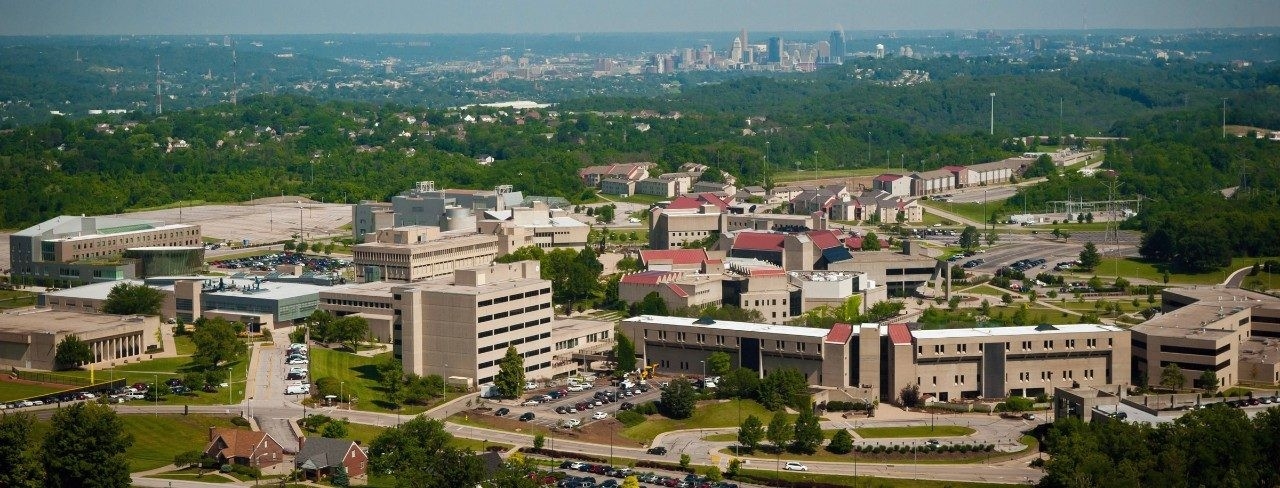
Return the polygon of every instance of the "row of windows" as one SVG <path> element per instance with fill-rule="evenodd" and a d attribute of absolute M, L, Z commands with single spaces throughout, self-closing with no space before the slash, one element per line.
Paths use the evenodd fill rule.
<path fill-rule="evenodd" d="M 934 347 L 934 354 L 946 354 L 948 345 L 944 344 L 936 344 Z M 1022 341 L 1020 347 L 1022 351 L 1029 351 L 1033 349 L 1034 341 Z M 1055 346 L 1055 340 L 1046 340 L 1041 343 L 1044 350 L 1053 350 Z M 1077 339 L 1068 339 L 1063 341 L 1067 349 L 1075 349 L 1077 346 Z M 1098 339 L 1085 339 L 1085 346 L 1090 349 L 1098 347 Z M 968 344 L 955 344 L 955 350 L 959 353 L 968 353 Z M 924 346 L 917 346 L 917 354 L 924 355 Z M 1005 342 L 1005 351 L 1011 351 L 1011 342 Z M 982 352 L 984 344 L 979 342 L 977 349 L 978 352 Z M 1113 346 L 1113 339 L 1107 338 L 1107 347 Z M 1136 346 L 1140 341 L 1135 341 Z M 1145 347 L 1145 343 L 1142 343 L 1142 347 Z"/>
<path fill-rule="evenodd" d="M 116 246 L 121 244 L 125 245 L 144 242 L 198 235 L 198 230 L 192 229 L 191 230 L 141 234 L 131 237 L 118 239 L 100 240 L 96 240 L 83 243 L 74 244 L 72 248 L 76 250 Z M 189 240 L 184 242 L 193 242 Z"/>
<path fill-rule="evenodd" d="M 551 336 L 550 332 L 545 332 L 541 334 L 535 334 L 522 338 L 514 339 L 510 341 L 482 347 L 478 348 L 478 353 L 485 353 L 497 350 L 503 350 L 510 346 L 522 344 L 526 342 L 530 342 L 541 339 L 546 339 Z"/>
<path fill-rule="evenodd" d="M 551 293 L 551 288 L 548 287 L 537 290 L 533 290 L 521 293 L 516 293 L 511 295 L 493 298 L 480 301 L 477 305 L 481 307 L 489 306 L 494 304 L 505 303 L 509 301 L 514 300 L 548 294 Z"/>
<path fill-rule="evenodd" d="M 355 307 L 370 308 L 391 309 L 391 303 L 365 301 L 361 300 L 351 300 L 339 299 L 325 298 L 323 303 L 330 305 L 346 306 Z"/>
<path fill-rule="evenodd" d="M 544 348 L 528 351 L 522 354 L 523 357 L 527 358 L 535 356 L 539 354 L 545 354 L 551 351 L 549 347 L 544 347 Z M 482 369 L 499 364 L 501 360 L 490 360 L 478 364 L 478 368 Z"/>
<path fill-rule="evenodd" d="M 521 309 L 517 309 L 499 312 L 494 314 L 482 316 L 477 319 L 477 323 L 483 323 L 492 320 L 499 319 L 524 313 L 533 312 L 539 310 L 550 308 L 551 304 L 548 302 L 528 306 Z"/>
<path fill-rule="evenodd" d="M 525 369 L 526 372 L 531 372 L 552 367 L 551 366 L 551 362 L 547 361 L 536 365 L 528 366 Z M 478 383 L 483 384 L 491 383 L 495 376 L 489 376 L 478 379 Z"/>
<path fill-rule="evenodd" d="M 542 317 L 544 318 L 532 320 L 518 324 L 514 324 L 510 326 L 496 328 L 494 329 L 482 331 L 478 333 L 478 338 L 482 338 L 489 337 L 493 335 L 505 333 L 520 330 L 524 328 L 551 322 L 551 317 Z"/>

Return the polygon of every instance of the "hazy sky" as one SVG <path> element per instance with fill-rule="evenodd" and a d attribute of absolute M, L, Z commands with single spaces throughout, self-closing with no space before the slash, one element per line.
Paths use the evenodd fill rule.
<path fill-rule="evenodd" d="M 89 34 L 195 34 L 392 33 L 535 33 L 705 31 L 759 30 L 774 31 L 826 30 L 839 23 L 847 30 L 988 29 L 1172 28 L 1280 26 L 1280 3 L 1275 0 L 912 0 L 905 1 L 821 0 L 627 0 L 205 0 L 0 0 L 0 35 Z"/>

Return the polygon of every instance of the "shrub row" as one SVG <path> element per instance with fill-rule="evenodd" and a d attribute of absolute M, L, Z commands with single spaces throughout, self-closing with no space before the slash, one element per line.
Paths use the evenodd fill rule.
<path fill-rule="evenodd" d="M 957 453 L 980 452 L 992 452 L 995 448 L 995 444 L 979 444 L 975 445 L 963 444 L 956 445 L 940 445 L 934 446 L 930 445 L 920 446 L 898 445 L 894 446 L 876 445 L 861 445 L 855 447 L 855 451 L 865 454 L 900 453 Z"/>
<path fill-rule="evenodd" d="M 869 410 L 875 406 L 870 403 L 859 401 L 829 401 L 825 403 L 825 410 L 836 412 Z"/>

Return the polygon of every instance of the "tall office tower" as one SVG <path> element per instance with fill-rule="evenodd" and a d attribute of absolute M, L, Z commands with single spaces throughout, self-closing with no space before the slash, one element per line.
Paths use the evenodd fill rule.
<path fill-rule="evenodd" d="M 880 59 L 884 58 L 885 54 L 885 46 L 882 44 L 876 44 L 875 49 L 875 57 Z"/>
<path fill-rule="evenodd" d="M 833 63 L 837 64 L 841 64 L 845 55 L 846 43 L 845 45 L 844 33 L 840 30 L 836 30 L 831 32 L 829 40 L 830 48 L 830 56 Z"/>
<path fill-rule="evenodd" d="M 739 56 L 732 58 L 743 63 L 751 63 L 752 61 L 747 51 L 750 50 L 746 28 L 741 29 L 739 38 L 741 42 L 741 46 L 742 50 L 739 54 Z"/>
<path fill-rule="evenodd" d="M 766 63 L 779 63 L 782 61 L 783 39 L 780 37 L 770 37 L 768 41 Z"/>
<path fill-rule="evenodd" d="M 736 62 L 744 62 L 744 55 L 743 57 L 744 46 L 741 41 L 741 37 L 736 37 L 733 42 L 729 57 L 732 60 Z"/>
<path fill-rule="evenodd" d="M 681 68 L 686 70 L 690 69 L 697 63 L 697 59 L 695 57 L 694 50 L 691 48 L 684 48 L 681 58 Z"/>
<path fill-rule="evenodd" d="M 816 56 L 817 54 L 816 62 L 825 63 L 834 63 L 834 59 L 833 59 L 830 45 L 828 41 L 819 41 L 816 46 Z"/>

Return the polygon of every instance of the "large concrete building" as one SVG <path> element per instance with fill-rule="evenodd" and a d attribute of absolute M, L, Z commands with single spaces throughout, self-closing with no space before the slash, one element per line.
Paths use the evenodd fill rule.
<path fill-rule="evenodd" d="M 402 358 L 405 371 L 421 375 L 437 374 L 447 378 L 464 378 L 476 385 L 491 382 L 508 347 L 513 345 L 524 358 L 527 378 L 551 378 L 553 340 L 552 335 L 553 308 L 550 282 L 540 278 L 539 263 L 533 260 L 508 264 L 496 264 L 483 268 L 456 270 L 452 276 L 391 288 L 393 308 L 396 317 L 393 330 L 397 355 Z"/>
<path fill-rule="evenodd" d="M 357 242 L 364 242 L 366 234 L 388 227 L 421 226 L 435 226 L 444 231 L 474 229 L 479 215 L 485 210 L 504 210 L 522 203 L 525 196 L 508 185 L 500 185 L 491 190 L 437 189 L 434 181 L 421 181 L 413 188 L 393 197 L 390 205 L 380 202 L 363 202 L 352 207 L 353 235 Z"/>
<path fill-rule="evenodd" d="M 39 310 L 35 311 L 0 313 L 0 366 L 42 370 L 54 370 L 57 345 L 71 334 L 88 344 L 93 355 L 93 362 L 81 366 L 111 366 L 142 359 L 157 346 L 160 322 L 158 317 L 108 315 L 66 311 Z"/>
<path fill-rule="evenodd" d="M 1061 386 L 1100 386 L 1125 383 L 1124 372 L 1130 357 L 1126 331 L 1112 326 L 1085 324 L 1048 326 L 979 328 L 929 331 L 911 330 L 906 324 L 836 324 L 830 328 L 814 328 L 675 317 L 639 316 L 624 320 L 619 327 L 636 343 L 637 355 L 647 364 L 655 364 L 673 374 L 698 375 L 711 352 L 728 352 L 734 365 L 748 368 L 762 377 L 772 370 L 785 367 L 798 369 L 812 385 L 840 389 L 884 401 L 895 401 L 904 387 L 916 384 L 924 396 L 939 401 L 1019 395 L 1035 396 Z"/>
<path fill-rule="evenodd" d="M 504 211 L 486 211 L 482 219 L 477 224 L 480 234 L 496 236 L 498 243 L 498 256 L 509 254 L 522 247 L 533 246 L 544 249 L 563 248 L 581 248 L 587 245 L 590 226 L 573 218 L 563 209 L 552 208 L 544 202 L 532 202 L 531 205 L 514 207 Z"/>
<path fill-rule="evenodd" d="M 409 282 L 453 274 L 454 270 L 488 265 L 498 254 L 498 236 L 477 234 L 472 229 L 456 231 L 442 232 L 439 227 L 427 226 L 407 226 L 379 230 L 366 236 L 367 242 L 353 246 L 353 264 L 359 281 L 381 281 Z"/>
<path fill-rule="evenodd" d="M 1148 385 L 1160 385 L 1162 369 L 1175 363 L 1181 370 L 1186 381 L 1183 386 L 1207 387 L 1200 384 L 1200 376 L 1207 371 L 1214 371 L 1221 389 L 1241 384 L 1280 385 L 1280 355 L 1276 345 L 1280 342 L 1280 300 L 1272 296 L 1240 289 L 1212 287 L 1166 289 L 1162 293 L 1162 314 L 1132 328 L 1132 380 L 1136 383 L 1145 380 Z"/>
<path fill-rule="evenodd" d="M 317 309 L 319 291 L 326 290 L 326 286 L 295 282 L 267 281 L 257 278 L 210 277 L 206 276 L 151 277 L 144 281 L 132 280 L 98 283 L 44 293 L 38 299 L 38 305 L 55 310 L 95 313 L 101 310 L 112 288 L 122 283 L 144 284 L 160 291 L 165 296 L 161 308 L 161 316 L 190 322 L 198 318 L 221 317 L 230 321 L 245 323 L 250 331 L 256 332 L 264 328 L 270 329 L 305 318 Z"/>
<path fill-rule="evenodd" d="M 12 276 L 17 280 L 51 284 L 57 283 L 74 285 L 139 277 L 148 274 L 147 264 L 151 265 L 151 275 L 172 269 L 176 265 L 194 265 L 198 267 L 203 264 L 203 244 L 199 225 L 167 224 L 156 221 L 111 217 L 59 216 L 10 235 L 10 267 Z"/>

